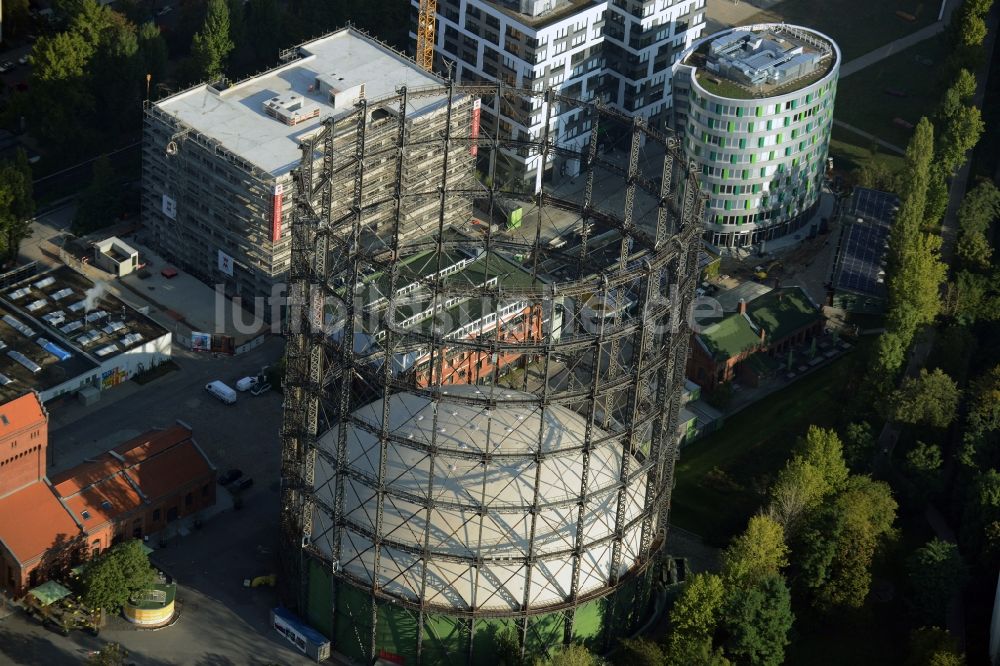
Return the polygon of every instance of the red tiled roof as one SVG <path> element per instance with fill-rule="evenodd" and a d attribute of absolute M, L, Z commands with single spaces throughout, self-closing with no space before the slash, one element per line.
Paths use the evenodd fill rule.
<path fill-rule="evenodd" d="M 0 436 L 19 431 L 30 426 L 46 420 L 46 414 L 36 392 L 30 392 L 0 405 Z"/>
<path fill-rule="evenodd" d="M 185 484 L 210 474 L 211 470 L 207 460 L 192 442 L 186 441 L 142 462 L 129 469 L 128 473 L 147 497 L 152 501 L 167 496 Z"/>
<path fill-rule="evenodd" d="M 211 473 L 210 465 L 191 439 L 191 430 L 181 426 L 174 426 L 165 430 L 148 432 L 103 455 L 95 461 L 72 468 L 53 479 L 56 491 L 66 502 L 85 527 L 95 526 L 134 509 L 144 500 L 134 488 L 136 485 L 149 503 L 170 495 L 178 488 Z M 82 519 L 82 511 L 86 509 L 91 519 Z M 106 501 L 110 506 L 101 506 Z"/>
<path fill-rule="evenodd" d="M 44 481 L 37 481 L 5 497 L 0 500 L 0 539 L 18 560 L 23 563 L 38 557 L 58 541 L 71 539 L 79 535 L 80 529 Z"/>
<path fill-rule="evenodd" d="M 49 478 L 60 497 L 68 497 L 90 486 L 114 475 L 120 471 L 121 463 L 105 453 L 95 461 L 82 463 Z"/>
<path fill-rule="evenodd" d="M 68 497 L 64 497 L 66 505 L 86 530 L 113 520 L 122 514 L 134 509 L 142 503 L 142 499 L 128 481 L 119 473 Z"/>
<path fill-rule="evenodd" d="M 192 432 L 188 429 L 178 424 L 164 430 L 148 432 L 113 449 L 125 459 L 127 465 L 131 465 L 142 461 L 174 445 L 191 438 Z"/>

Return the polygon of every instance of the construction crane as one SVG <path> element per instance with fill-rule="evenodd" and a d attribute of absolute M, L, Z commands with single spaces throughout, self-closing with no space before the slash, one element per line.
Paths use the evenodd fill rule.
<path fill-rule="evenodd" d="M 437 0 L 419 0 L 416 54 L 416 60 L 418 65 L 429 72 L 433 72 L 436 19 L 436 8 Z"/>

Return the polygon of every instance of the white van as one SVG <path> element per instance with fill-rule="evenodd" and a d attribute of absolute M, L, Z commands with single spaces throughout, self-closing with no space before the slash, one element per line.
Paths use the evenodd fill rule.
<path fill-rule="evenodd" d="M 235 404 L 237 396 L 236 391 L 221 381 L 216 380 L 205 385 L 205 390 L 226 404 Z"/>

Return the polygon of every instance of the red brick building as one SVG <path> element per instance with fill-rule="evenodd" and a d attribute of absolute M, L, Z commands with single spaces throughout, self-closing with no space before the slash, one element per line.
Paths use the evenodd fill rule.
<path fill-rule="evenodd" d="M 104 454 L 92 462 L 87 462 L 55 476 L 51 480 L 54 490 L 73 517 L 85 530 L 89 552 L 93 555 L 121 541 L 157 533 L 175 521 L 197 513 L 215 503 L 215 470 L 192 437 L 191 429 L 176 425 L 165 430 L 149 432 Z"/>
<path fill-rule="evenodd" d="M 47 416 L 37 393 L 29 393 L 0 406 L 0 588 L 16 597 L 68 566 L 98 553 L 120 541 L 155 534 L 176 521 L 194 515 L 215 503 L 216 471 L 185 425 L 152 431 L 54 477 L 51 481 L 44 475 L 47 446 Z"/>
<path fill-rule="evenodd" d="M 803 344 L 822 333 L 824 318 L 821 310 L 800 287 L 787 287 L 773 290 L 757 297 L 747 303 L 741 301 L 737 311 L 693 334 L 690 354 L 686 371 L 688 378 L 706 389 L 711 390 L 724 383 L 736 380 L 749 385 L 756 385 L 761 375 L 777 365 L 791 348 Z"/>
<path fill-rule="evenodd" d="M 435 361 L 435 368 L 430 368 L 430 358 L 422 359 L 417 362 L 416 381 L 418 387 L 452 384 L 474 384 L 484 378 L 491 378 L 496 367 L 504 368 L 521 359 L 523 355 L 518 353 L 492 354 L 486 351 L 445 348 L 443 361 Z M 536 306 L 528 307 L 490 328 L 490 332 L 498 336 L 498 340 L 508 343 L 515 342 L 537 342 L 543 338 L 543 316 L 542 307 Z"/>

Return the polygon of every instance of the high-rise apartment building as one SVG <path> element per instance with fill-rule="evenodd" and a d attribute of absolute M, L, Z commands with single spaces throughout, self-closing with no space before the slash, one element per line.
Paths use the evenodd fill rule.
<path fill-rule="evenodd" d="M 552 88 L 560 94 L 584 100 L 600 99 L 615 109 L 644 118 L 653 128 L 667 126 L 671 98 L 671 65 L 704 30 L 704 0 L 438 0 L 435 39 L 435 68 L 462 83 L 501 81 L 503 85 L 540 91 Z M 574 141 L 581 147 L 588 142 L 593 120 L 578 108 L 564 109 L 536 97 L 500 109 L 483 107 L 483 128 L 487 134 L 499 124 L 500 134 L 531 141 L 543 138 L 547 119 L 551 139 L 565 145 Z M 539 190 L 543 173 L 554 168 L 571 177 L 578 164 L 570 160 L 563 162 L 553 155 L 542 171 L 540 154 L 526 150 L 498 150 L 497 176 L 514 182 L 521 181 L 527 189 Z M 410 0 L 415 13 L 420 0 Z"/>
<path fill-rule="evenodd" d="M 809 220 L 818 202 L 826 167 L 841 54 L 832 39 L 814 30 L 785 24 L 762 24 L 731 29 L 710 36 L 691 47 L 678 62 L 673 80 L 675 122 L 683 141 L 685 155 L 701 169 L 701 188 L 708 197 L 705 240 L 719 247 L 745 247 L 794 232 Z"/>

